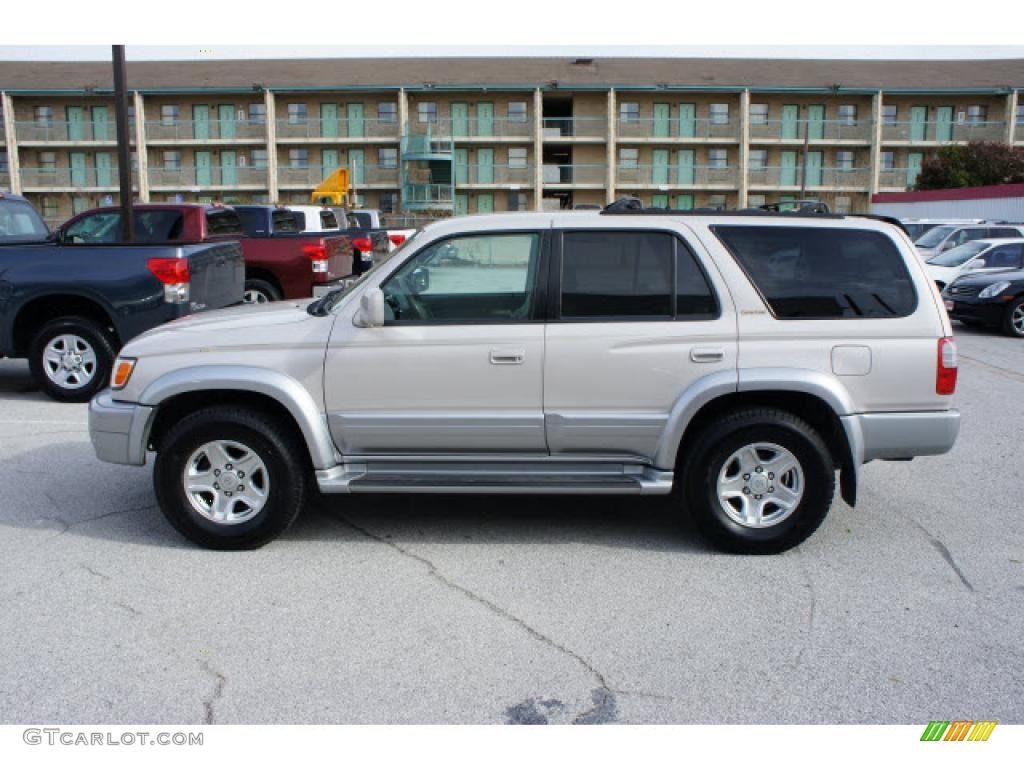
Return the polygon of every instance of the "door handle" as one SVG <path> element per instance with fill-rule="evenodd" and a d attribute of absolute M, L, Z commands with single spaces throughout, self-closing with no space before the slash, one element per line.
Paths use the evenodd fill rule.
<path fill-rule="evenodd" d="M 523 364 L 525 357 L 525 350 L 521 349 L 492 349 L 490 352 L 490 363 L 496 365 L 519 365 Z"/>
<path fill-rule="evenodd" d="M 693 363 L 706 363 L 719 362 L 724 359 L 724 350 L 721 348 L 695 347 L 690 352 L 690 358 Z"/>

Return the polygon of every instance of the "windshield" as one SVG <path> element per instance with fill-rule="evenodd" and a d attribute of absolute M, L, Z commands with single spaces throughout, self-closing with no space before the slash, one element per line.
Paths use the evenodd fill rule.
<path fill-rule="evenodd" d="M 368 277 L 374 274 L 395 257 L 400 255 L 403 251 L 408 249 L 410 245 L 419 240 L 423 230 L 419 230 L 399 246 L 375 263 L 371 268 L 355 279 L 346 279 L 344 285 L 308 305 L 307 310 L 310 314 L 320 316 L 328 313 L 346 296 L 357 286 L 365 282 Z"/>
<path fill-rule="evenodd" d="M 951 233 L 957 228 L 950 226 L 940 226 L 932 229 L 927 232 L 915 241 L 915 245 L 927 248 L 933 248 L 937 246 Z"/>
<path fill-rule="evenodd" d="M 49 233 L 40 216 L 29 203 L 18 200 L 5 200 L 0 205 L 0 242 L 33 242 L 45 240 Z"/>
<path fill-rule="evenodd" d="M 970 241 L 931 258 L 927 260 L 927 263 L 937 266 L 946 267 L 959 267 L 981 252 L 989 248 L 990 244 L 980 241 Z"/>
<path fill-rule="evenodd" d="M 912 240 L 916 241 L 919 238 L 924 234 L 938 226 L 936 223 L 912 223 L 902 222 L 903 226 L 910 236 Z"/>

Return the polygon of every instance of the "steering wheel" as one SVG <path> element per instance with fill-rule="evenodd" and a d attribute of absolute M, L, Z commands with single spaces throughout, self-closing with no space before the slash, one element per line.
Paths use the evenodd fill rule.
<path fill-rule="evenodd" d="M 399 276 L 399 281 L 404 293 L 404 297 L 409 303 L 411 309 L 415 312 L 417 319 L 424 320 L 432 319 L 432 314 L 424 303 L 419 300 L 411 284 L 411 278 L 407 276 Z"/>

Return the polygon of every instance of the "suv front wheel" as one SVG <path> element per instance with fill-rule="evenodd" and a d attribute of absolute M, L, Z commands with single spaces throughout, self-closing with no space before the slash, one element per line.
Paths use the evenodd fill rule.
<path fill-rule="evenodd" d="M 835 487 L 835 468 L 828 448 L 816 430 L 801 419 L 785 411 L 767 408 L 746 410 L 728 414 L 709 425 L 693 443 L 691 455 L 686 457 L 683 488 L 686 503 L 700 531 L 717 546 L 727 551 L 746 554 L 773 554 L 792 548 L 812 534 L 823 521 L 831 506 Z"/>
<path fill-rule="evenodd" d="M 192 413 L 177 423 L 160 443 L 154 471 L 154 486 L 161 510 L 176 529 L 196 544 L 213 549 L 255 549 L 277 537 L 291 525 L 304 505 L 308 484 L 308 471 L 303 460 L 305 449 L 279 420 L 257 410 L 226 406 L 215 406 Z"/>

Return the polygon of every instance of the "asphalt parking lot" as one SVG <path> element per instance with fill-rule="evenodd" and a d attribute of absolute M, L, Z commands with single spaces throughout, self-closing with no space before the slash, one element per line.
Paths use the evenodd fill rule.
<path fill-rule="evenodd" d="M 956 327 L 962 357 L 958 401 L 964 417 L 960 441 L 949 456 L 866 466 L 856 510 L 838 502 L 821 530 L 797 550 L 767 559 L 729 556 L 709 550 L 668 501 L 594 498 L 336 497 L 309 510 L 285 537 L 256 552 L 220 553 L 191 547 L 167 524 L 155 505 L 149 469 L 112 466 L 95 461 L 87 433 L 85 406 L 54 404 L 32 388 L 25 363 L 0 361 L 0 721 L 86 723 L 604 723 L 914 723 L 962 718 L 1024 723 L 1024 528 L 1021 524 L 1024 408 L 1024 341 Z"/>

